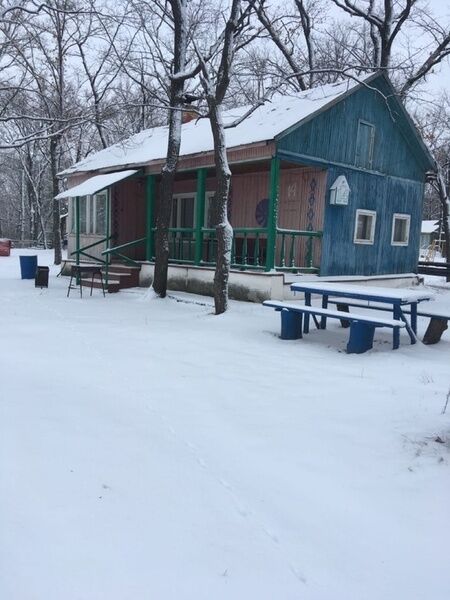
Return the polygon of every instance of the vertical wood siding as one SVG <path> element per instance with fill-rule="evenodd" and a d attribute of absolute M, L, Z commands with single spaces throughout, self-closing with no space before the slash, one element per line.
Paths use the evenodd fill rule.
<path fill-rule="evenodd" d="M 391 111 L 382 95 L 370 89 L 363 87 L 350 96 L 278 140 L 277 148 L 342 164 L 355 165 L 358 125 L 360 120 L 367 121 L 375 126 L 372 170 L 391 175 L 419 181 L 423 181 L 426 168 L 420 162 L 411 132 L 405 125 L 405 117 L 391 107 Z M 381 79 L 373 83 L 385 94 L 390 93 L 389 89 Z"/>
<path fill-rule="evenodd" d="M 144 237 L 146 233 L 145 228 L 145 218 L 146 214 L 145 203 L 145 184 L 143 178 L 125 180 L 114 185 L 111 189 L 111 198 L 112 202 L 111 211 L 111 233 L 116 237 L 111 242 L 111 246 L 117 246 Z M 140 245 L 124 250 L 123 254 L 135 260 L 145 260 L 145 243 Z"/>
<path fill-rule="evenodd" d="M 351 188 L 348 206 L 329 206 L 329 191 L 326 196 L 326 206 L 322 247 L 321 275 L 371 275 L 416 272 L 419 248 L 423 191 L 423 183 L 364 173 L 352 170 L 329 168 L 327 190 L 338 175 L 345 175 Z M 365 209 L 377 211 L 374 245 L 354 244 L 353 240 L 356 214 L 356 209 Z M 411 215 L 410 233 L 408 246 L 391 246 L 392 222 L 394 213 L 402 213 Z"/>

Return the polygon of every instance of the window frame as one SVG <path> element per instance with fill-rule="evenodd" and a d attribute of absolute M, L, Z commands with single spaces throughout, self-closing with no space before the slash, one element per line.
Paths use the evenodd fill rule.
<path fill-rule="evenodd" d="M 359 119 L 358 122 L 356 143 L 354 163 L 356 167 L 361 169 L 368 170 L 372 170 L 373 166 L 374 143 L 375 137 L 376 128 L 374 124 L 362 119 Z M 368 159 L 367 161 L 367 165 L 358 164 L 358 143 L 360 136 L 361 125 L 367 126 L 371 128 L 370 142 Z"/>
<path fill-rule="evenodd" d="M 106 235 L 107 228 L 108 224 L 106 222 L 106 206 L 108 199 L 108 194 L 107 190 L 102 190 L 90 196 L 89 216 L 92 217 L 92 223 L 90 217 L 89 222 L 89 235 L 92 235 L 101 237 Z M 97 199 L 103 196 L 105 205 L 105 229 L 102 233 L 97 232 Z"/>
<path fill-rule="evenodd" d="M 105 211 L 108 200 L 108 192 L 106 189 L 92 195 L 79 196 L 80 210 L 80 226 L 82 222 L 82 213 L 84 213 L 85 221 L 85 227 L 80 227 L 80 235 L 85 236 L 105 237 L 108 225 L 105 213 L 105 231 L 101 233 L 96 233 L 97 225 L 97 197 L 103 197 L 105 204 Z M 70 205 L 70 234 L 76 235 L 76 198 L 73 197 L 69 199 Z"/>
<path fill-rule="evenodd" d="M 355 215 L 355 220 L 353 240 L 353 244 L 370 245 L 374 245 L 375 241 L 375 233 L 377 216 L 377 212 L 372 210 L 366 209 L 357 209 Z M 370 233 L 370 239 L 366 240 L 361 239 L 357 238 L 358 222 L 358 217 L 361 215 L 368 216 L 372 216 L 372 223 Z"/>
<path fill-rule="evenodd" d="M 197 196 L 197 192 L 184 192 L 182 193 L 176 193 L 172 195 L 172 202 L 177 199 L 177 207 L 176 221 L 177 225 L 173 226 L 172 223 L 174 215 L 172 210 L 171 221 L 171 228 L 178 229 L 185 229 L 178 225 L 181 220 L 181 204 L 178 200 L 181 199 L 181 200 L 191 198 L 194 200 L 193 207 L 193 222 L 192 229 L 195 229 L 196 225 L 196 218 Z M 191 229 L 190 227 L 186 229 Z"/>
<path fill-rule="evenodd" d="M 391 242 L 391 246 L 396 246 L 405 247 L 409 246 L 410 229 L 411 221 L 411 215 L 406 213 L 394 213 L 392 219 Z M 395 223 L 396 219 L 404 220 L 407 222 L 406 235 L 406 240 L 401 242 L 396 241 L 394 240 L 395 228 Z"/>

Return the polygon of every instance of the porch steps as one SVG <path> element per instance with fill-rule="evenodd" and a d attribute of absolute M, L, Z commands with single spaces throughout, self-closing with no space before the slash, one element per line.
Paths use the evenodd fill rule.
<path fill-rule="evenodd" d="M 139 286 L 139 278 L 140 266 L 133 266 L 120 263 L 113 263 L 109 266 L 108 273 L 108 285 L 110 281 L 118 281 L 119 285 L 119 290 L 128 288 L 137 287 Z M 103 267 L 102 271 L 105 275 L 105 270 Z M 108 286 L 108 291 L 110 291 Z"/>
<path fill-rule="evenodd" d="M 116 293 L 123 289 L 135 287 L 139 286 L 139 275 L 140 267 L 131 266 L 115 263 L 114 263 L 109 266 L 108 273 L 108 286 L 105 285 L 105 290 L 107 289 L 108 293 Z M 97 277 L 93 283 L 93 288 L 102 288 L 101 283 Z M 87 278 L 82 278 L 83 286 L 91 286 L 91 280 Z M 106 275 L 105 268 L 102 268 L 103 276 L 105 281 Z"/>

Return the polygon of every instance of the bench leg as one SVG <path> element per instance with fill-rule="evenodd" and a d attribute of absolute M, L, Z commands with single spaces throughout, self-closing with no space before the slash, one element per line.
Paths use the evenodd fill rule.
<path fill-rule="evenodd" d="M 347 353 L 364 353 L 373 347 L 373 341 L 375 329 L 375 325 L 356 321 L 352 321 L 350 328 L 350 334 L 347 346 Z"/>
<path fill-rule="evenodd" d="M 294 312 L 287 310 L 281 310 L 281 339 L 288 340 L 293 340 L 297 339 L 302 338 L 302 314 Z"/>
<path fill-rule="evenodd" d="M 304 333 L 308 334 L 309 332 L 309 315 L 307 312 L 304 316 Z M 311 293 L 305 292 L 304 296 L 305 298 L 305 305 L 307 306 L 311 306 Z"/>
<path fill-rule="evenodd" d="M 431 318 L 427 329 L 423 339 L 423 343 L 428 345 L 435 344 L 439 342 L 443 333 L 448 327 L 448 320 L 444 319 Z"/>
<path fill-rule="evenodd" d="M 348 304 L 338 303 L 336 305 L 338 311 L 345 312 L 349 313 L 350 312 Z M 342 328 L 349 328 L 350 326 L 350 321 L 345 319 L 340 319 L 340 321 Z"/>

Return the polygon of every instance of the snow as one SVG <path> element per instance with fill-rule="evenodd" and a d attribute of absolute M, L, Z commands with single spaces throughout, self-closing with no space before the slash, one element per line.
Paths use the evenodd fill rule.
<path fill-rule="evenodd" d="M 359 286 L 354 284 L 346 285 L 335 283 L 302 283 L 296 282 L 291 285 L 291 289 L 295 291 L 309 291 L 312 293 L 327 292 L 335 296 L 339 294 L 352 294 L 372 298 L 377 297 L 381 300 L 382 298 L 400 300 L 404 302 L 413 302 L 433 299 L 433 294 L 428 290 L 421 288 L 410 289 L 400 288 L 395 289 L 387 287 L 377 286 Z"/>
<path fill-rule="evenodd" d="M 79 196 L 80 197 L 94 194 L 120 181 L 137 173 L 137 170 L 127 170 L 116 173 L 95 176 L 90 178 L 84 182 L 66 191 L 62 192 L 55 197 L 56 199 L 60 199 Z"/>
<path fill-rule="evenodd" d="M 358 82 L 351 80 L 342 83 L 325 85 L 290 96 L 277 95 L 269 102 L 258 108 L 247 118 L 235 127 L 226 129 L 227 149 L 248 144 L 273 140 L 276 136 L 310 116 L 356 87 Z M 168 127 L 164 126 L 145 130 L 119 143 L 91 155 L 59 174 L 66 175 L 77 172 L 94 171 L 100 169 L 143 165 L 154 160 L 161 160 L 166 156 Z M 181 156 L 213 151 L 213 140 L 209 120 L 203 118 L 194 120 L 182 125 Z M 224 111 L 223 120 L 225 125 L 229 125 L 248 111 L 250 107 L 246 106 Z"/>
<path fill-rule="evenodd" d="M 450 472 L 448 443 L 436 443 L 435 438 L 450 439 L 449 412 L 442 414 L 449 386 L 450 333 L 436 346 L 403 343 L 398 351 L 391 351 L 391 332 L 378 331 L 374 350 L 360 356 L 343 353 L 348 333 L 333 322 L 327 331 L 313 331 L 301 341 L 284 342 L 279 339 L 279 315 L 259 305 L 231 302 L 228 314 L 212 316 L 212 299 L 175 293 L 164 300 L 146 298 L 146 290 L 135 289 L 115 295 L 65 298 L 68 278 L 55 278 L 59 268 L 52 267 L 49 289 L 35 289 L 33 281 L 20 280 L 18 254 L 35 252 L 14 250 L 10 258 L 0 258 L 0 379 L 0 597 L 11 600 L 122 600 L 130 598 L 168 600 L 330 600 L 448 600 L 450 587 L 448 561 Z M 450 289 L 438 288 L 433 291 L 450 308 Z M 51 253 L 38 251 L 40 264 L 51 264 Z M 420 335 L 428 322 L 419 318 Z"/>
<path fill-rule="evenodd" d="M 422 220 L 421 229 L 421 233 L 424 234 L 430 234 L 436 232 L 437 229 L 439 224 L 439 221 L 435 220 Z"/>

